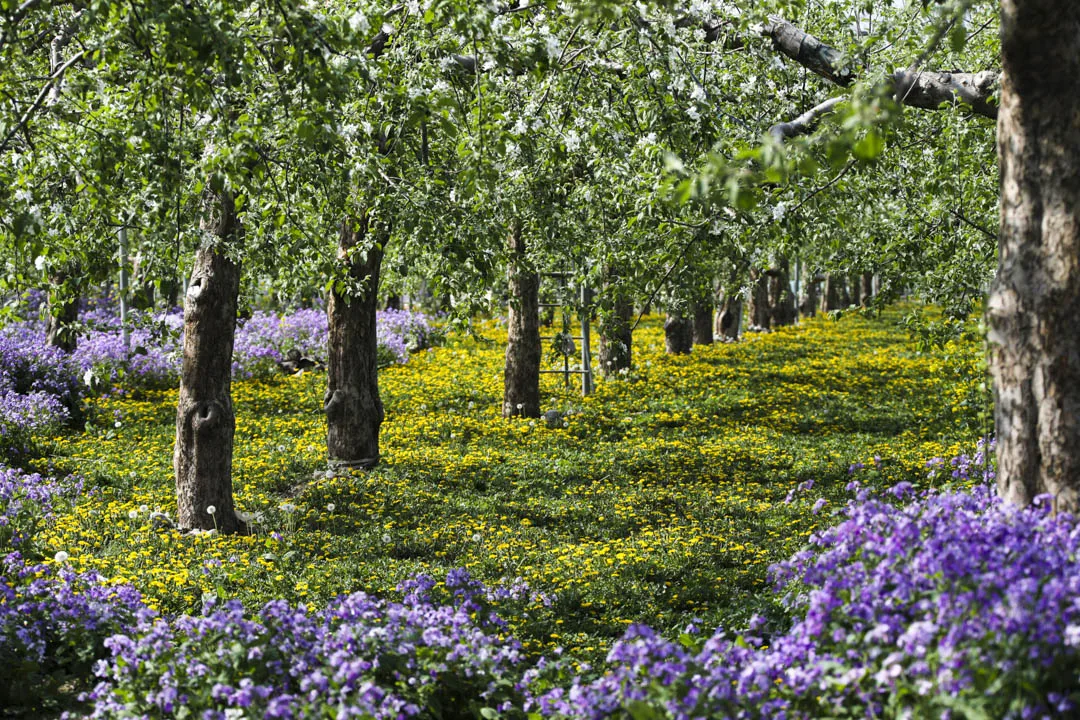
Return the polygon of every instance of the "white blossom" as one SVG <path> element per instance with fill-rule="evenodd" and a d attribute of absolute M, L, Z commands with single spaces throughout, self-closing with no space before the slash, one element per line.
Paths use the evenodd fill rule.
<path fill-rule="evenodd" d="M 350 28 L 355 32 L 360 33 L 366 33 L 370 28 L 370 23 L 365 14 L 361 10 L 357 10 L 349 19 Z"/>

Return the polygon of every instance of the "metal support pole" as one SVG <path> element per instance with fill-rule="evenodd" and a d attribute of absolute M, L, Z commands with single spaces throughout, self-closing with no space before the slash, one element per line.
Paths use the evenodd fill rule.
<path fill-rule="evenodd" d="M 581 290 L 581 349 L 582 375 L 582 396 L 589 396 L 594 391 L 591 360 L 590 341 L 590 325 L 591 303 L 590 291 L 587 285 L 583 284 Z"/>

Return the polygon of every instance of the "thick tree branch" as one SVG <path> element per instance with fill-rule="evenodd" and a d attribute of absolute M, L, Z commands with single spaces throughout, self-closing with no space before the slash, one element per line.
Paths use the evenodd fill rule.
<path fill-rule="evenodd" d="M 990 102 L 999 78 L 998 71 L 984 71 L 977 73 L 901 70 L 893 74 L 891 81 L 895 87 L 895 95 L 903 104 L 924 109 L 937 109 L 943 104 L 950 104 L 959 101 L 969 105 L 975 113 L 993 119 L 997 118 L 997 107 Z M 854 70 L 843 62 L 843 54 L 781 18 L 772 17 L 761 33 L 772 40 L 777 50 L 806 68 L 840 86 L 847 87 L 857 78 Z"/>
<path fill-rule="evenodd" d="M 792 137 L 809 133 L 823 116 L 831 114 L 837 105 L 846 99 L 841 97 L 834 97 L 812 108 L 791 121 L 778 123 L 769 128 L 769 135 L 781 142 Z"/>

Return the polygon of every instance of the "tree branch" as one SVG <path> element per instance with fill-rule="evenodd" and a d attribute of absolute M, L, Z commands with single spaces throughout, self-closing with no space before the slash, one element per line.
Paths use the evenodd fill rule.
<path fill-rule="evenodd" d="M 809 133 L 821 118 L 832 113 L 836 106 L 846 99 L 842 97 L 833 97 L 810 109 L 791 121 L 778 123 L 769 128 L 769 135 L 781 142 L 792 137 Z"/>
<path fill-rule="evenodd" d="M 64 72 L 83 57 L 87 51 L 81 50 L 69 59 L 52 74 L 33 102 L 16 124 L 9 131 L 0 144 L 0 152 L 4 152 L 15 135 L 27 126 L 34 113 L 40 108 L 53 85 L 63 76 Z"/>
<path fill-rule="evenodd" d="M 897 70 L 890 78 L 895 87 L 895 96 L 905 105 L 926 109 L 937 109 L 942 105 L 960 101 L 970 106 L 976 114 L 993 119 L 997 118 L 997 107 L 989 102 L 999 79 L 999 71 L 985 71 L 974 73 L 907 70 Z M 772 17 L 762 31 L 763 35 L 773 40 L 774 46 L 781 53 L 820 76 L 846 88 L 855 81 L 856 75 L 852 68 L 842 62 L 844 58 L 841 52 L 779 17 Z"/>

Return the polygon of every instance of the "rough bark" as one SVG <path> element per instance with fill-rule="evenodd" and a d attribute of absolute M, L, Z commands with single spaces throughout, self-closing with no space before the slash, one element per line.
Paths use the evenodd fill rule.
<path fill-rule="evenodd" d="M 751 328 L 756 328 L 762 330 L 771 330 L 772 316 L 769 301 L 769 277 L 764 271 L 753 269 L 750 274 L 752 284 L 750 296 L 749 315 Z"/>
<path fill-rule="evenodd" d="M 201 247 L 197 252 L 185 300 L 182 370 L 177 411 L 174 463 L 178 502 L 178 523 L 181 528 L 216 529 L 224 534 L 245 530 L 234 509 L 231 476 L 235 419 L 231 396 L 231 368 L 240 281 L 240 266 L 225 255 L 217 245 Z M 235 241 L 243 234 L 232 194 L 207 192 L 202 229 L 221 242 Z M 211 506 L 217 511 L 212 515 L 207 511 Z"/>
<path fill-rule="evenodd" d="M 678 311 L 669 311 L 666 317 L 664 325 L 665 335 L 665 349 L 668 354 L 687 354 L 691 352 L 693 344 L 693 322 Z"/>
<path fill-rule="evenodd" d="M 630 298 L 618 287 L 617 278 L 609 271 L 605 273 L 604 288 L 601 296 L 603 305 L 599 320 L 599 363 L 603 377 L 631 369 L 632 353 L 632 330 L 633 304 Z"/>
<path fill-rule="evenodd" d="M 382 227 L 372 233 L 366 213 L 358 218 L 348 218 L 342 222 L 339 235 L 338 261 L 346 267 L 347 281 L 342 289 L 335 286 L 328 300 L 327 390 L 324 399 L 324 409 L 327 419 L 327 447 L 329 462 L 333 467 L 368 468 L 379 463 L 379 434 L 384 415 L 378 384 L 376 317 L 380 271 L 389 229 Z"/>
<path fill-rule="evenodd" d="M 1001 221 L 998 271 L 987 306 L 991 369 L 996 399 L 997 479 L 1000 495 L 1012 503 L 1027 504 L 1044 492 L 1054 496 L 1057 511 L 1080 511 L 1080 313 L 1080 115 L 1080 3 L 1048 0 L 1002 0 L 1002 51 L 1004 70 L 998 126 L 998 148 L 1001 178 Z"/>
<path fill-rule="evenodd" d="M 741 331 L 743 304 L 741 297 L 734 293 L 726 293 L 716 318 L 716 335 L 729 340 L 738 340 Z"/>
<path fill-rule="evenodd" d="M 77 334 L 75 328 L 78 318 L 79 295 L 75 288 L 75 277 L 78 273 L 77 269 L 74 273 L 66 271 L 58 271 L 51 274 L 49 280 L 54 287 L 48 298 L 48 315 L 46 323 L 46 345 L 71 353 L 77 348 Z"/>
<path fill-rule="evenodd" d="M 508 341 L 505 358 L 503 416 L 540 417 L 539 375 L 541 356 L 541 346 L 539 326 L 539 274 L 531 267 L 527 256 L 527 245 L 519 222 L 515 222 L 509 231 L 508 246 L 510 255 L 509 272 L 510 304 L 508 318 Z"/>
<path fill-rule="evenodd" d="M 714 342 L 713 323 L 713 316 L 714 308 L 711 298 L 707 295 L 694 302 L 692 306 L 693 328 L 693 345 L 709 345 Z"/>

